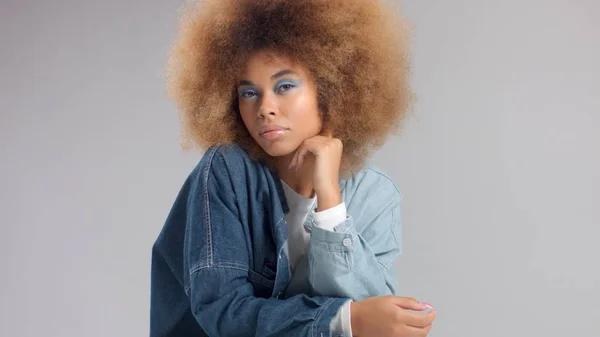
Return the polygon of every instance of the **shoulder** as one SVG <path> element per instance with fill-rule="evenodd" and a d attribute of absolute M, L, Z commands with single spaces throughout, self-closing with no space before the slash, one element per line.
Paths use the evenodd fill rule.
<path fill-rule="evenodd" d="M 355 173 L 347 180 L 343 181 L 343 183 L 345 194 L 350 195 L 354 198 L 365 199 L 365 201 L 374 199 L 378 201 L 398 202 L 403 198 L 401 191 L 391 177 L 378 168 L 372 165 L 368 165 L 361 170 Z"/>
<path fill-rule="evenodd" d="M 370 244 L 379 247 L 399 247 L 401 243 L 401 206 L 402 194 L 391 177 L 374 166 L 367 166 L 346 181 L 342 194 L 347 207 L 347 213 L 353 218 L 356 229 Z"/>
<path fill-rule="evenodd" d="M 243 171 L 245 167 L 259 167 L 263 165 L 251 159 L 247 151 L 237 144 L 216 144 L 208 148 L 199 162 L 193 170 L 192 175 L 202 175 L 206 176 L 211 175 L 234 174 L 237 172 Z"/>
<path fill-rule="evenodd" d="M 240 146 L 236 144 L 217 144 L 213 145 L 206 150 L 203 156 L 198 165 L 199 166 L 207 165 L 209 166 L 230 165 L 238 163 L 244 163 L 252 160 L 247 152 L 247 151 Z"/>

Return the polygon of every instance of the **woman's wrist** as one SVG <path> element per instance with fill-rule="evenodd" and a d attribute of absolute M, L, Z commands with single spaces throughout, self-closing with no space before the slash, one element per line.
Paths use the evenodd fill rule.
<path fill-rule="evenodd" d="M 353 337 L 360 337 L 360 327 L 361 323 L 360 310 L 360 302 L 351 302 L 350 305 L 350 319 L 352 334 Z"/>
<path fill-rule="evenodd" d="M 339 186 L 327 189 L 323 191 L 316 191 L 317 201 L 317 213 L 334 207 L 342 203 L 341 192 Z"/>

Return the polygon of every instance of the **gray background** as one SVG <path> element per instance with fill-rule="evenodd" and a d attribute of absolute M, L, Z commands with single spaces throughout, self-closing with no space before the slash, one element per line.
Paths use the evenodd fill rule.
<path fill-rule="evenodd" d="M 373 160 L 396 180 L 404 195 L 405 221 L 401 281 L 404 293 L 435 304 L 440 313 L 430 336 L 468 337 L 485 336 L 599 336 L 600 302 L 599 237 L 600 143 L 600 4 L 597 0 L 405 1 L 405 12 L 415 25 L 413 82 L 420 99 L 404 132 L 390 141 Z M 182 1 L 44 1 L 2 0 L 0 7 L 0 157 L 1 267 L 0 336 L 143 336 L 148 334 L 150 248 L 182 183 L 202 153 L 180 150 L 177 114 L 165 95 L 161 74 Z"/>

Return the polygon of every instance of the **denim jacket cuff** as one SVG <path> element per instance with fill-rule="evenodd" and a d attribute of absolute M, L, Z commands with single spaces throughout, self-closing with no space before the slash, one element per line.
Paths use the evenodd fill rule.
<path fill-rule="evenodd" d="M 313 226 L 311 232 L 311 243 L 321 246 L 326 246 L 327 249 L 331 251 L 353 251 L 358 239 L 355 227 L 354 226 L 352 217 L 348 216 L 345 222 L 335 227 L 333 231 L 321 228 L 317 226 Z"/>
<path fill-rule="evenodd" d="M 340 309 L 348 300 L 348 298 L 333 298 L 328 300 L 322 305 L 315 318 L 314 326 L 310 337 L 315 337 L 334 336 L 338 335 L 333 333 L 331 324 L 334 318 Z"/>

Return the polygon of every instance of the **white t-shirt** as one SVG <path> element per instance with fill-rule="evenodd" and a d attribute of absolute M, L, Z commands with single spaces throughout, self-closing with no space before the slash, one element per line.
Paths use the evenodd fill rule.
<path fill-rule="evenodd" d="M 288 231 L 288 242 L 289 262 L 293 273 L 299 260 L 306 255 L 307 249 L 310 239 L 310 233 L 304 229 L 304 223 L 310 211 L 313 212 L 312 217 L 314 221 L 314 225 L 327 230 L 333 231 L 334 227 L 342 223 L 346 220 L 346 206 L 344 202 L 336 206 L 321 212 L 315 212 L 317 203 L 317 197 L 307 198 L 299 194 L 295 191 L 282 180 L 281 180 L 289 209 L 285 219 Z M 345 337 L 352 337 L 350 317 L 350 301 L 348 301 L 339 310 L 332 322 L 332 329 L 337 332 L 342 332 Z"/>

